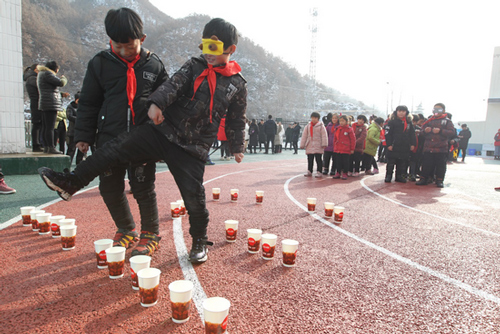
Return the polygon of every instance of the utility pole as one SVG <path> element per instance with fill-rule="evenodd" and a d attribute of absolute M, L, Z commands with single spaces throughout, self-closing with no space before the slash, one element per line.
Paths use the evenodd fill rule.
<path fill-rule="evenodd" d="M 317 30 L 318 32 L 317 26 L 318 8 L 312 8 L 311 11 L 311 27 L 310 25 L 311 39 L 310 61 L 309 68 L 309 76 L 311 80 L 312 84 L 311 91 L 311 105 L 313 112 L 316 108 L 315 98 L 316 88 L 316 50 Z"/>

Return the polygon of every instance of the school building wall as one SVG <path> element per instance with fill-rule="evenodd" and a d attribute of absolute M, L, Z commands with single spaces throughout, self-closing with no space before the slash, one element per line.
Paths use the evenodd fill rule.
<path fill-rule="evenodd" d="M 493 138 L 494 136 L 500 128 L 500 47 L 495 47 L 493 57 L 493 62 L 490 86 L 490 89 L 487 108 L 486 120 L 481 122 L 466 122 L 472 133 L 472 136 L 469 143 L 469 149 L 475 149 L 481 152 L 483 156 L 492 155 L 492 151 L 494 151 Z"/>
<path fill-rule="evenodd" d="M 23 102 L 23 87 L 22 44 L 21 23 L 22 17 L 21 4 L 22 0 L 0 0 L 0 106 L 0 153 L 25 153 L 25 132 Z"/>

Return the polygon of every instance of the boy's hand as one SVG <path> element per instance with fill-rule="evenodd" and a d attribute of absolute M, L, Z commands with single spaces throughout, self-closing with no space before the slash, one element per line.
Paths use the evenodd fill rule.
<path fill-rule="evenodd" d="M 160 124 L 164 121 L 164 117 L 160 108 L 154 104 L 151 104 L 148 111 L 148 117 L 153 121 L 155 125 L 159 125 Z"/>
<path fill-rule="evenodd" d="M 433 128 L 432 131 L 434 134 L 438 134 L 440 132 L 440 128 Z"/>
<path fill-rule="evenodd" d="M 393 146 L 389 146 L 388 149 L 390 151 L 394 150 L 393 149 Z"/>
<path fill-rule="evenodd" d="M 238 164 L 239 163 L 243 160 L 244 156 L 244 154 L 242 153 L 236 153 L 234 154 L 235 160 Z"/>
<path fill-rule="evenodd" d="M 424 131 L 427 133 L 430 133 L 432 129 L 430 127 L 427 127 L 427 129 L 426 127 Z"/>
<path fill-rule="evenodd" d="M 412 152 L 415 148 L 416 147 L 412 145 L 411 147 L 410 145 L 410 149 Z"/>
<path fill-rule="evenodd" d="M 86 154 L 88 150 L 90 145 L 88 144 L 90 143 L 83 142 L 79 142 L 75 145 L 82 153 Z"/>
<path fill-rule="evenodd" d="M 354 150 L 350 151 L 351 153 L 349 154 L 354 154 Z"/>

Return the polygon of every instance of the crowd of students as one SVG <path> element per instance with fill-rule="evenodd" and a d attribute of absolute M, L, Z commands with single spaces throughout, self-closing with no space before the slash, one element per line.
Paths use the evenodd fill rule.
<path fill-rule="evenodd" d="M 411 115 L 407 107 L 401 104 L 386 120 L 380 117 L 371 116 L 369 122 L 366 116 L 360 114 L 356 120 L 351 116 L 341 115 L 330 113 L 320 121 L 320 113 L 315 112 L 311 113 L 311 120 L 302 133 L 300 147 L 306 150 L 308 166 L 305 176 L 313 176 L 314 161 L 316 161 L 316 170 L 315 177 L 319 178 L 329 174 L 335 179 L 345 180 L 349 177 L 358 177 L 363 170 L 368 175 L 379 174 L 377 162 L 387 162 L 385 180 L 389 184 L 393 179 L 397 182 L 417 181 L 415 185 L 425 185 L 433 183 L 442 188 L 451 151 L 462 150 L 462 163 L 465 159 L 467 146 L 471 133 L 466 124 L 462 124 L 462 131 L 458 134 L 451 120 L 451 114 L 447 113 L 444 104 L 438 103 L 434 106 L 432 115 L 426 119 L 422 114 Z M 378 148 L 378 160 L 374 159 Z"/>

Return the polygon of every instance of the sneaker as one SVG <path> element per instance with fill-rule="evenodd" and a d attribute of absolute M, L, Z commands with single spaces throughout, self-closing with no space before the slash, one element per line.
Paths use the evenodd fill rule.
<path fill-rule="evenodd" d="M 353 173 L 352 172 L 348 172 L 347 175 L 347 176 L 352 177 L 353 175 Z"/>
<path fill-rule="evenodd" d="M 331 177 L 334 179 L 340 179 L 341 175 L 340 177 L 340 172 L 339 174 L 338 172 Z"/>
<path fill-rule="evenodd" d="M 67 201 L 71 200 L 72 195 L 83 187 L 82 183 L 74 173 L 64 173 L 56 172 L 49 168 L 45 167 L 42 167 L 37 170 L 42 179 L 49 188 L 57 192 L 60 197 L 64 200 Z"/>
<path fill-rule="evenodd" d="M 370 170 L 366 170 L 365 173 L 365 175 L 374 175 L 374 173 Z"/>
<path fill-rule="evenodd" d="M 318 173 L 317 171 L 315 177 L 317 178 L 321 178 L 323 174 L 322 173 L 318 171 Z"/>
<path fill-rule="evenodd" d="M 409 181 L 414 182 L 416 181 L 416 177 L 414 175 L 410 175 L 409 180 Z"/>
<path fill-rule="evenodd" d="M 9 194 L 16 193 L 16 190 L 10 187 L 6 184 L 4 179 L 2 178 L 0 181 L 0 194 Z"/>
<path fill-rule="evenodd" d="M 208 159 L 205 164 L 206 165 L 215 165 L 215 164 L 212 160 Z"/>
<path fill-rule="evenodd" d="M 357 177 L 359 176 L 359 172 L 354 172 L 352 176 Z"/>
<path fill-rule="evenodd" d="M 344 173 L 343 173 L 341 177 L 342 180 L 347 180 L 348 174 Z"/>
<path fill-rule="evenodd" d="M 160 248 L 159 242 L 162 238 L 152 232 L 142 231 L 140 235 L 140 240 L 136 248 L 132 251 L 131 256 L 139 255 L 143 255 L 152 256 L 154 252 Z"/>
<path fill-rule="evenodd" d="M 379 170 L 378 169 L 374 169 L 373 172 L 373 174 L 379 174 Z"/>
<path fill-rule="evenodd" d="M 213 242 L 208 241 L 208 237 L 201 237 L 203 238 L 198 238 L 194 239 L 193 237 L 192 247 L 189 255 L 189 259 L 191 263 L 202 263 L 206 261 L 208 257 L 207 255 L 208 253 L 207 245 L 213 246 Z"/>
<path fill-rule="evenodd" d="M 117 246 L 121 246 L 126 248 L 127 249 L 133 246 L 133 244 L 137 242 L 139 239 L 138 233 L 134 230 L 132 230 L 118 229 L 113 239 L 113 247 Z"/>
<path fill-rule="evenodd" d="M 383 180 L 387 183 L 390 183 L 392 179 L 392 175 L 388 176 L 386 174 L 385 180 Z"/>
<path fill-rule="evenodd" d="M 436 180 L 436 186 L 439 188 L 444 188 L 443 180 Z"/>
<path fill-rule="evenodd" d="M 304 174 L 304 176 L 309 177 L 313 176 L 312 175 L 312 172 L 308 171 Z"/>
<path fill-rule="evenodd" d="M 427 185 L 428 183 L 426 179 L 425 178 L 421 178 L 418 182 L 414 183 L 417 185 Z"/>

